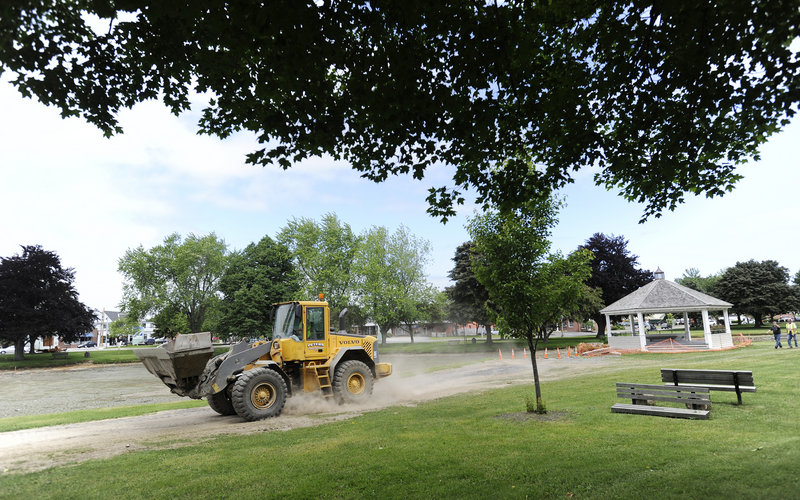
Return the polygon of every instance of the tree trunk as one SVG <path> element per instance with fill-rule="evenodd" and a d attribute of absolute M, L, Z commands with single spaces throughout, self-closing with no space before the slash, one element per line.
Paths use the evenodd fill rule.
<path fill-rule="evenodd" d="M 25 361 L 24 353 L 24 349 L 25 337 L 18 337 L 15 341 L 15 346 L 14 361 Z"/>
<path fill-rule="evenodd" d="M 493 343 L 492 339 L 491 326 L 490 324 L 485 324 L 484 327 L 486 331 L 486 342 L 487 344 L 491 344 Z"/>
<path fill-rule="evenodd" d="M 409 335 L 411 343 L 413 344 L 414 342 L 413 325 L 409 324 L 407 324 L 408 329 L 409 331 Z"/>
<path fill-rule="evenodd" d="M 547 413 L 542 401 L 541 394 L 540 382 L 536 358 L 536 350 L 538 343 L 538 339 L 534 342 L 532 333 L 527 333 L 526 337 L 531 355 L 531 361 L 534 380 L 536 400 L 536 413 L 541 414 Z"/>
<path fill-rule="evenodd" d="M 35 354 L 35 341 L 37 337 L 33 335 L 31 335 L 29 336 L 30 348 L 29 353 L 31 354 Z"/>
<path fill-rule="evenodd" d="M 378 325 L 378 326 L 381 330 L 381 345 L 386 345 L 387 343 L 388 328 L 387 325 Z"/>
<path fill-rule="evenodd" d="M 605 335 L 606 327 L 606 318 L 604 314 L 593 315 L 591 319 L 597 323 L 598 329 L 596 336 L 596 338 L 600 339 Z"/>

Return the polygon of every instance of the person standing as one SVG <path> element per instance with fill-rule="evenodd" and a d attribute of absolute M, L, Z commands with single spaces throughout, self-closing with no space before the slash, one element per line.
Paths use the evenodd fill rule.
<path fill-rule="evenodd" d="M 775 349 L 781 348 L 783 347 L 781 343 L 781 330 L 777 322 L 773 320 L 773 325 L 771 328 L 771 330 L 774 336 L 776 344 Z"/>
<path fill-rule="evenodd" d="M 797 328 L 796 324 L 793 321 L 793 319 L 789 318 L 786 326 L 788 337 L 788 344 L 789 348 L 792 348 L 792 340 L 794 337 L 795 346 L 793 347 L 798 347 L 797 336 L 796 334 Z"/>

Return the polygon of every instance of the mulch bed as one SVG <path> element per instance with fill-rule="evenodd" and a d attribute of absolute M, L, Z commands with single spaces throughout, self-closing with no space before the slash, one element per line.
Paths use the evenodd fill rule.
<path fill-rule="evenodd" d="M 547 413 L 542 414 L 523 412 L 508 413 L 495 416 L 496 418 L 512 420 L 518 422 L 525 422 L 533 420 L 543 422 L 564 420 L 568 416 L 568 412 L 558 411 L 548 411 Z"/>

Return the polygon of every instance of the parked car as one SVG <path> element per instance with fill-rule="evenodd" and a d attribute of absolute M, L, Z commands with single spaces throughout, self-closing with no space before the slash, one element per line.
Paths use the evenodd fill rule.
<path fill-rule="evenodd" d="M 86 348 L 97 347 L 97 343 L 92 341 L 87 341 L 89 342 L 84 342 L 78 345 L 78 348 Z"/>
<path fill-rule="evenodd" d="M 157 339 L 156 340 L 156 344 L 163 344 L 169 341 L 165 338 L 159 338 Z"/>
<path fill-rule="evenodd" d="M 156 343 L 155 339 L 151 338 L 144 340 L 144 345 L 153 345 Z"/>
<path fill-rule="evenodd" d="M 15 346 L 10 346 L 6 347 L 0 347 L 0 354 L 14 354 L 15 352 Z"/>

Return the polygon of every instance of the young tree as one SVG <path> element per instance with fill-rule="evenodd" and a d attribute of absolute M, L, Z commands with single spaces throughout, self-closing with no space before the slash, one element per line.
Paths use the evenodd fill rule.
<path fill-rule="evenodd" d="M 306 300 L 317 297 L 319 293 L 325 294 L 334 316 L 350 304 L 354 294 L 355 279 L 352 268 L 359 245 L 359 238 L 353 233 L 349 224 L 344 223 L 332 212 L 323 216 L 320 222 L 307 218 L 293 219 L 278 233 L 277 240 L 288 248 L 292 254 L 294 264 L 300 275 L 301 287 L 300 292 Z"/>
<path fill-rule="evenodd" d="M 118 339 L 123 338 L 127 340 L 139 333 L 141 326 L 138 320 L 128 315 L 121 315 L 109 325 L 109 336 Z"/>
<path fill-rule="evenodd" d="M 160 334 L 191 333 L 202 331 L 207 312 L 216 305 L 219 281 L 227 265 L 227 245 L 213 233 L 203 236 L 189 235 L 184 241 L 179 234 L 175 233 L 166 237 L 162 244 L 146 250 L 141 246 L 135 249 L 129 249 L 119 261 L 118 270 L 124 277 L 122 308 L 128 315 L 139 320 L 152 315 Z"/>
<path fill-rule="evenodd" d="M 441 323 L 447 319 L 451 303 L 449 296 L 444 292 L 437 289 L 431 286 L 428 290 L 426 295 L 421 303 L 416 307 L 420 313 L 420 321 L 431 323 Z"/>
<path fill-rule="evenodd" d="M 241 130 L 252 131 L 264 148 L 247 155 L 249 163 L 287 168 L 310 155 L 329 155 L 348 164 L 376 183 L 398 173 L 421 179 L 434 164 L 454 166 L 453 186 L 429 189 L 430 212 L 447 218 L 469 189 L 484 203 L 509 210 L 567 183 L 581 168 L 599 168 L 594 181 L 646 205 L 645 217 L 677 206 L 687 192 L 719 197 L 741 178 L 735 166 L 757 156 L 760 144 L 787 124 L 800 100 L 800 62 L 794 50 L 800 11 L 793 2 L 736 0 L 725 2 L 600 2 L 584 0 L 565 2 L 377 2 L 370 0 L 339 2 L 208 2 L 201 4 L 54 1 L 42 2 L 2 2 L 0 8 L 0 71 L 8 70 L 21 93 L 60 108 L 64 116 L 81 116 L 109 135 L 120 132 L 117 111 L 159 97 L 176 114 L 189 110 L 192 92 L 213 96 L 200 114 L 199 132 L 224 137 Z"/>
<path fill-rule="evenodd" d="M 601 291 L 602 301 L 607 305 L 611 304 L 653 280 L 654 276 L 650 271 L 638 269 L 637 256 L 630 253 L 627 248 L 628 241 L 622 236 L 607 236 L 602 233 L 596 233 L 578 249 L 586 249 L 594 255 L 591 264 L 592 274 L 586 285 Z M 606 326 L 606 316 L 600 313 L 602 305 L 589 316 L 598 324 L 597 338 L 605 336 Z"/>
<path fill-rule="evenodd" d="M 445 290 L 452 302 L 451 314 L 457 323 L 463 324 L 474 321 L 479 324 L 484 326 L 487 336 L 486 344 L 492 344 L 491 327 L 492 323 L 488 308 L 489 294 L 486 288 L 476 279 L 472 265 L 472 254 L 474 245 L 471 241 L 459 245 L 453 258 L 455 265 L 448 275 L 455 284 Z"/>
<path fill-rule="evenodd" d="M 683 276 L 675 281 L 679 284 L 712 296 L 716 296 L 715 289 L 716 284 L 719 280 L 720 274 L 703 277 L 697 268 L 687 268 L 684 272 Z M 697 325 L 702 321 L 702 316 L 700 312 L 689 312 L 688 317 L 692 319 Z M 741 325 L 741 311 L 734 310 L 738 317 L 739 322 Z"/>
<path fill-rule="evenodd" d="M 217 332 L 223 336 L 233 335 L 241 337 L 270 337 L 272 332 L 271 315 L 272 303 L 293 300 L 297 297 L 299 290 L 298 277 L 293 265 L 290 251 L 283 245 L 275 242 L 268 236 L 264 236 L 257 244 L 251 243 L 243 251 L 233 253 L 229 258 L 229 263 L 220 281 L 219 289 L 223 296 L 220 305 Z"/>
<path fill-rule="evenodd" d="M 74 287 L 74 269 L 62 268 L 59 257 L 53 252 L 37 246 L 22 246 L 22 253 L 11 257 L 0 257 L 0 337 L 15 344 L 15 361 L 24 360 L 24 343 L 29 340 L 32 351 L 37 339 L 56 334 L 67 342 L 77 340 L 81 334 L 91 331 L 96 317 L 94 312 L 78 300 L 78 294 Z"/>
<path fill-rule="evenodd" d="M 718 297 L 733 304 L 733 310 L 739 313 L 746 313 L 752 315 L 755 320 L 755 329 L 763 326 L 763 316 L 798 310 L 798 298 L 795 287 L 789 285 L 789 270 L 772 260 L 758 262 L 752 259 L 746 262 L 737 262 L 735 266 L 726 269 L 719 278 L 715 286 L 715 290 Z"/>
<path fill-rule="evenodd" d="M 703 277 L 698 269 L 693 267 L 685 270 L 681 278 L 676 279 L 676 283 L 701 292 L 706 294 L 713 295 L 715 291 L 715 286 L 720 278 L 720 274 Z"/>
<path fill-rule="evenodd" d="M 536 357 L 536 350 L 540 341 L 546 341 L 563 317 L 569 317 L 581 310 L 587 288 L 585 283 L 591 275 L 591 252 L 580 249 L 565 257 L 558 253 L 549 253 L 550 243 L 548 239 L 551 229 L 556 222 L 556 203 L 550 200 L 529 202 L 524 209 L 506 212 L 490 212 L 472 219 L 467 228 L 474 242 L 473 267 L 476 277 L 487 289 L 500 323 L 510 331 L 512 336 L 525 339 L 530 349 L 536 396 L 537 412 L 544 413 Z"/>

